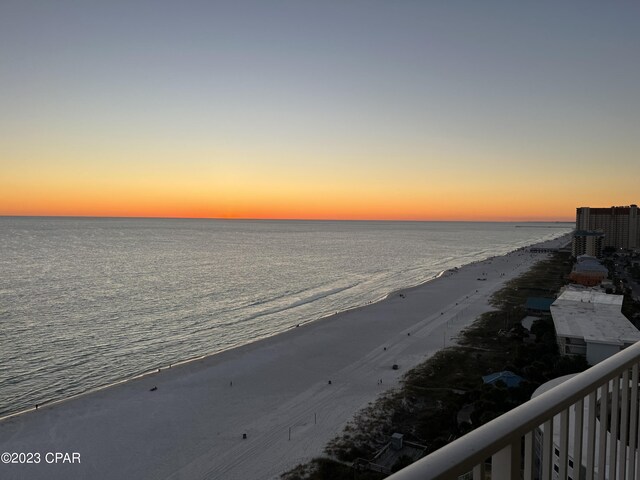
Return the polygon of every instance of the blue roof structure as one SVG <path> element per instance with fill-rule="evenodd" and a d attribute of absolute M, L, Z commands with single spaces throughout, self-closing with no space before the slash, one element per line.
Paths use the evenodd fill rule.
<path fill-rule="evenodd" d="M 517 387 L 524 379 L 510 371 L 502 371 L 487 375 L 482 377 L 484 384 L 494 384 L 498 381 L 504 382 L 508 388 Z"/>
<path fill-rule="evenodd" d="M 533 310 L 537 311 L 550 312 L 550 308 L 551 304 L 556 300 L 552 298 L 536 297 L 529 297 L 526 301 L 525 308 L 528 310 Z"/>
<path fill-rule="evenodd" d="M 607 267 L 603 266 L 596 258 L 586 255 L 582 255 L 577 258 L 577 262 L 573 270 L 577 272 L 596 272 L 608 275 L 608 271 Z"/>

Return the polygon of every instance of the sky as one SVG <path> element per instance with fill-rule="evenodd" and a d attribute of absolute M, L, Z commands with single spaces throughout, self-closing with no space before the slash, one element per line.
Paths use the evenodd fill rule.
<path fill-rule="evenodd" d="M 304 1 L 66 1 L 0 0 L 0 215 L 35 215 L 420 220 L 575 220 L 576 206 L 604 207 L 640 203 L 640 4 L 636 1 L 484 1 L 472 0 Z"/>

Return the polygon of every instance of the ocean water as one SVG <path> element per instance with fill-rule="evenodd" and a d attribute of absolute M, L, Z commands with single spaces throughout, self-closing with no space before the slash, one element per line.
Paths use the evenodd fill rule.
<path fill-rule="evenodd" d="M 179 361 L 231 348 L 343 310 L 378 300 L 395 290 L 428 281 L 444 270 L 497 255 L 569 232 L 574 224 L 433 222 L 251 221 L 226 220 L 48 218 L 0 217 L 0 416 L 92 389 Z"/>

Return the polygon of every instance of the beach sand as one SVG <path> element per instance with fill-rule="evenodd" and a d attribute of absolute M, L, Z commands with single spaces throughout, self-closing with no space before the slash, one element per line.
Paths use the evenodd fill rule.
<path fill-rule="evenodd" d="M 339 433 L 354 414 L 387 389 L 397 386 L 403 374 L 439 350 L 454 343 L 457 334 L 490 308 L 488 298 L 505 283 L 547 256 L 520 250 L 460 268 L 422 285 L 394 293 L 382 301 L 311 322 L 278 335 L 61 402 L 0 421 L 0 452 L 40 453 L 39 464 L 0 464 L 0 479 L 240 479 L 244 480 L 277 478 L 283 472 L 321 453 L 327 442 Z M 50 463 L 54 453 L 79 453 L 80 463 Z M 546 244 L 554 247 L 567 242 L 567 235 Z"/>

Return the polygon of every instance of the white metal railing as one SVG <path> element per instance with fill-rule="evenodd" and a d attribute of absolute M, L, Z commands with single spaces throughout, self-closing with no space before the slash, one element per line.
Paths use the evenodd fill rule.
<path fill-rule="evenodd" d="M 610 479 L 633 480 L 640 477 L 640 457 L 637 453 L 639 428 L 638 397 L 640 346 L 639 342 L 633 345 L 458 439 L 389 477 L 393 480 L 416 480 L 455 479 L 472 471 L 472 480 L 484 480 L 487 460 L 491 459 L 491 480 L 573 479 L 598 480 Z"/>

